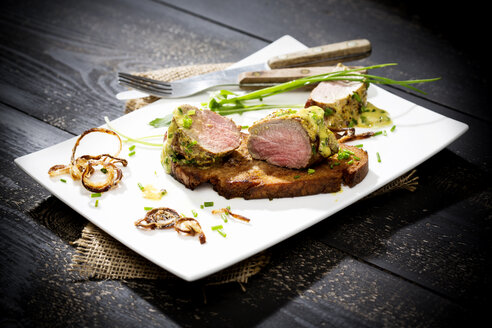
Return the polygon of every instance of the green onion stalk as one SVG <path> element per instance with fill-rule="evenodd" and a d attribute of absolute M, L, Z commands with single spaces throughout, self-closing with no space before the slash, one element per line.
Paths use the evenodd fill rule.
<path fill-rule="evenodd" d="M 211 110 L 215 111 L 220 114 L 225 115 L 245 112 L 245 111 L 279 107 L 275 105 L 246 105 L 245 101 L 258 100 L 292 90 L 316 83 L 326 81 L 352 81 L 370 84 L 388 84 L 404 86 L 414 91 L 426 94 L 422 91 L 411 84 L 435 81 L 441 78 L 410 80 L 399 81 L 371 74 L 361 73 L 361 71 L 366 71 L 372 69 L 395 65 L 395 63 L 388 63 L 326 73 L 302 78 L 258 90 L 242 95 L 237 95 L 229 91 L 221 90 L 214 94 L 206 105 Z"/>

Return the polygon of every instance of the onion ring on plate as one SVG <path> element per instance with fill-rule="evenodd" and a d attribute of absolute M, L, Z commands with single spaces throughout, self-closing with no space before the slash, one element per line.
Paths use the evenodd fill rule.
<path fill-rule="evenodd" d="M 115 154 L 111 156 L 115 157 L 118 156 L 122 149 L 122 143 L 121 139 L 117 133 L 111 130 L 103 128 L 93 128 L 83 132 L 76 141 L 74 146 L 72 150 L 71 163 L 72 164 L 74 164 L 76 151 L 79 145 L 81 140 L 87 135 L 94 132 L 106 133 L 112 135 L 113 135 L 117 138 L 119 143 L 119 147 Z"/>
<path fill-rule="evenodd" d="M 181 218 L 176 221 L 174 227 L 177 232 L 183 234 L 194 236 L 198 233 L 198 237 L 201 244 L 203 244 L 206 242 L 206 238 L 200 225 L 196 219 L 192 218 L 188 218 L 184 217 L 185 218 Z"/>
<path fill-rule="evenodd" d="M 117 162 L 125 167 L 127 164 L 127 160 L 117 157 L 122 149 L 122 141 L 118 134 L 114 131 L 102 128 L 92 128 L 84 132 L 78 137 L 72 150 L 71 160 L 69 165 L 54 165 L 49 169 L 48 173 L 51 177 L 63 174 L 70 174 L 74 180 L 81 180 L 84 187 L 88 190 L 94 192 L 105 192 L 116 186 L 123 176 L 121 169 L 116 166 Z M 93 155 L 83 155 L 75 159 L 76 152 L 81 140 L 87 135 L 94 132 L 106 133 L 115 136 L 118 140 L 118 148 L 114 155 L 107 154 Z M 101 166 L 107 174 L 103 182 L 92 182 L 90 178 L 93 173 L 96 166 Z"/>
<path fill-rule="evenodd" d="M 146 213 L 145 217 L 135 222 L 135 226 L 146 229 L 166 229 L 173 228 L 176 221 L 181 217 L 175 210 L 165 207 L 159 207 L 151 210 Z"/>
<path fill-rule="evenodd" d="M 109 190 L 118 184 L 122 177 L 122 171 L 115 164 L 107 162 L 101 161 L 87 161 L 87 166 L 83 172 L 81 178 L 83 186 L 88 190 L 92 192 L 97 193 L 105 192 Z M 105 177 L 104 181 L 98 182 L 91 181 L 90 177 L 94 172 L 94 166 L 101 166 L 106 170 Z"/>
<path fill-rule="evenodd" d="M 54 165 L 49 169 L 48 174 L 53 177 L 54 176 L 63 175 L 61 174 L 66 174 L 70 173 L 70 171 L 71 167 L 66 165 Z"/>

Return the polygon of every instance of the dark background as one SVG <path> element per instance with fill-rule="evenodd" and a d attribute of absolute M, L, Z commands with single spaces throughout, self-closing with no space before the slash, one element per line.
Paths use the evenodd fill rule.
<path fill-rule="evenodd" d="M 367 327 L 447 327 L 473 323 L 486 316 L 491 288 L 490 245 L 491 226 L 489 77 L 488 14 L 482 4 L 421 1 L 238 1 L 67 0 L 41 1 L 2 1 L 0 15 L 0 265 L 0 323 L 6 327 L 102 326 L 107 327 L 162 326 Z M 117 84 L 117 71 L 140 71 L 185 65 L 238 61 L 287 33 L 309 47 L 358 38 L 370 39 L 373 49 L 370 57 L 356 63 L 366 65 L 393 62 L 400 64 L 383 71 L 386 76 L 397 79 L 441 77 L 440 81 L 420 86 L 427 95 L 412 93 L 397 87 L 384 87 L 403 98 L 470 125 L 469 132 L 417 168 L 420 183 L 415 193 L 403 190 L 361 201 L 271 249 L 272 262 L 241 289 L 237 284 L 206 286 L 201 282 L 149 280 L 115 281 L 81 280 L 68 269 L 75 248 L 70 243 L 78 238 L 87 221 L 51 195 L 14 165 L 14 158 L 48 147 L 103 123 L 103 116 L 113 119 L 124 114 L 124 104 L 114 98 L 116 93 L 125 89 Z"/>

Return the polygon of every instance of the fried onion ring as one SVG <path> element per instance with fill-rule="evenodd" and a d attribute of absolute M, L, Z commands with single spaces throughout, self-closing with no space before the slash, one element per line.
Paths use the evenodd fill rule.
<path fill-rule="evenodd" d="M 223 208 L 221 209 L 212 211 L 212 214 L 219 214 L 224 213 L 229 215 L 232 217 L 245 222 L 250 222 L 250 219 L 247 218 L 241 215 L 234 213 L 233 213 L 227 208 Z"/>
<path fill-rule="evenodd" d="M 105 192 L 116 186 L 123 176 L 121 169 L 115 165 L 118 163 L 126 167 L 128 161 L 117 157 L 122 149 L 122 141 L 118 134 L 111 130 L 100 128 L 92 128 L 82 133 L 77 140 L 72 150 L 72 153 L 69 165 L 54 165 L 49 169 L 48 173 L 51 177 L 63 174 L 70 174 L 74 180 L 82 180 L 83 187 L 92 192 Z M 115 136 L 118 140 L 118 149 L 114 155 L 107 154 L 93 155 L 83 155 L 75 159 L 76 152 L 81 140 L 87 135 L 94 132 L 106 133 Z M 107 174 L 105 180 L 102 182 L 93 182 L 90 178 L 93 173 L 96 166 L 102 166 Z"/>
<path fill-rule="evenodd" d="M 188 218 L 184 217 L 186 218 L 181 218 L 176 221 L 174 227 L 177 232 L 183 234 L 187 235 L 194 236 L 198 234 L 198 237 L 201 244 L 203 244 L 206 242 L 206 238 L 200 225 L 196 219 L 192 218 Z"/>
<path fill-rule="evenodd" d="M 343 143 L 355 140 L 359 140 L 368 138 L 372 137 L 376 133 L 372 132 L 367 132 L 359 134 L 355 134 L 355 128 L 343 128 L 339 129 L 330 129 L 335 135 L 335 136 L 339 143 Z"/>
<path fill-rule="evenodd" d="M 75 161 L 75 157 L 76 151 L 79 145 L 81 140 L 86 136 L 91 133 L 97 132 L 111 134 L 109 135 L 113 135 L 118 139 L 119 145 L 118 149 L 114 155 L 111 156 L 116 157 L 117 157 L 121 151 L 122 149 L 122 141 L 118 134 L 115 132 L 111 130 L 103 128 L 93 128 L 83 132 L 76 141 L 74 146 L 72 150 L 71 163 L 73 165 Z"/>
<path fill-rule="evenodd" d="M 167 229 L 175 227 L 175 222 L 180 219 L 180 215 L 174 210 L 169 208 L 163 207 L 159 207 L 151 210 L 146 213 L 145 217 L 135 222 L 135 226 L 146 229 Z"/>
<path fill-rule="evenodd" d="M 92 192 L 97 193 L 105 192 L 109 190 L 118 184 L 122 177 L 122 172 L 120 168 L 116 167 L 116 165 L 112 163 L 107 163 L 103 161 L 89 161 L 85 170 L 83 171 L 81 180 L 84 187 L 88 190 Z M 105 180 L 101 182 L 95 182 L 91 181 L 90 177 L 94 171 L 94 166 L 102 166 L 106 171 L 105 176 Z"/>

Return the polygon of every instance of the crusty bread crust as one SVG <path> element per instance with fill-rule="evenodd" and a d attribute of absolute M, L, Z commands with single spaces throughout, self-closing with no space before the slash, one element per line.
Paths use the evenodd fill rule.
<path fill-rule="evenodd" d="M 339 191 L 343 183 L 351 188 L 361 182 L 368 173 L 368 153 L 362 149 L 342 144 L 339 147 L 352 151 L 359 160 L 353 160 L 350 165 L 348 160 L 339 161 L 335 155 L 311 167 L 315 172 L 310 172 L 306 169 L 301 170 L 284 168 L 272 165 L 262 161 L 253 159 L 249 154 L 247 148 L 247 135 L 243 133 L 243 139 L 240 147 L 222 164 L 203 168 L 175 163 L 171 164 L 171 175 L 188 188 L 193 190 L 198 186 L 205 183 L 210 183 L 215 191 L 227 199 L 239 197 L 246 199 L 268 199 L 303 196 L 324 193 L 331 193 Z"/>

